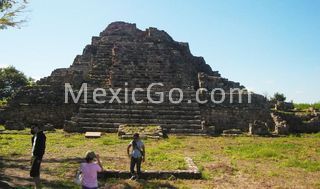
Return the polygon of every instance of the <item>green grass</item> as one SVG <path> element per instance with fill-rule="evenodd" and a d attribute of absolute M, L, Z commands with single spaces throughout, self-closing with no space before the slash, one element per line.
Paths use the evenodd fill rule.
<path fill-rule="evenodd" d="M 282 164 L 283 166 L 288 167 L 301 168 L 308 171 L 313 172 L 320 171 L 320 163 L 319 161 L 304 159 L 305 160 L 300 160 L 297 158 L 290 158 Z"/>
<path fill-rule="evenodd" d="M 222 184 L 230 180 L 238 179 L 240 175 L 247 175 L 248 178 L 252 178 L 258 182 L 264 182 L 273 187 L 289 187 L 304 186 L 315 189 L 319 181 L 315 178 L 320 177 L 320 133 L 315 134 L 303 134 L 299 136 L 291 135 L 287 137 L 270 138 L 266 137 L 212 137 L 190 136 L 175 136 L 170 134 L 168 138 L 159 140 L 148 139 L 144 140 L 146 148 L 146 161 L 142 166 L 144 170 L 177 170 L 186 169 L 185 157 L 191 157 L 198 166 L 202 174 L 203 180 L 199 182 L 184 180 L 180 180 L 160 181 L 156 180 L 144 181 L 140 183 L 132 182 L 116 179 L 108 179 L 107 182 L 121 183 L 134 188 L 155 188 L 155 186 L 173 186 L 179 188 L 213 188 L 215 183 L 212 179 L 226 178 L 226 180 L 218 182 L 223 186 L 231 186 Z M 51 132 L 47 133 L 47 149 L 44 157 L 46 161 L 43 165 L 43 173 L 56 178 L 45 186 L 57 186 L 51 188 L 76 188 L 72 181 L 75 172 L 78 168 L 81 160 L 87 150 L 93 150 L 100 154 L 104 167 L 110 169 L 128 170 L 129 163 L 129 159 L 126 154 L 126 150 L 127 146 L 131 140 L 125 140 L 121 139 L 115 134 L 106 134 L 97 139 L 86 139 L 83 134 L 69 134 L 57 129 L 57 132 Z M 21 170 L 17 167 L 25 167 L 30 158 L 31 144 L 29 130 L 22 131 L 5 131 L 0 134 L 0 155 L 4 158 L 8 159 L 8 162 L 0 161 L 0 169 L 16 167 L 17 171 L 26 171 L 26 175 L 28 174 L 26 169 Z M 305 183 L 305 177 L 309 178 L 308 183 Z M 233 187 L 242 187 L 235 184 Z M 22 161 L 9 161 L 18 159 Z M 241 180 L 235 182 L 241 184 Z M 294 179 L 295 183 L 289 181 Z"/>
<path fill-rule="evenodd" d="M 320 110 L 320 102 L 311 104 L 307 103 L 295 103 L 294 106 L 297 110 L 306 110 L 312 107 L 313 108 L 318 109 L 316 110 Z"/>
<path fill-rule="evenodd" d="M 272 141 L 267 143 L 255 142 L 253 140 L 249 140 L 246 142 L 240 143 L 237 145 L 228 146 L 225 150 L 225 152 L 229 154 L 234 158 L 240 158 L 247 159 L 245 158 L 254 159 L 260 158 L 265 159 L 263 158 L 270 159 L 283 159 L 288 151 L 299 148 L 299 147 L 294 144 L 290 143 L 283 143 L 283 141 Z"/>
<path fill-rule="evenodd" d="M 8 101 L 6 100 L 8 99 L 0 99 L 0 107 L 6 106 Z"/>
<path fill-rule="evenodd" d="M 153 164 L 157 164 L 166 170 L 187 169 L 183 154 L 176 154 L 175 150 L 183 148 L 184 146 L 180 140 L 176 137 L 172 137 L 158 141 L 152 141 L 152 142 L 157 144 L 151 148 L 146 148 L 146 153 L 148 158 L 152 163 Z M 149 140 L 145 142 L 147 147 L 148 144 Z"/>
<path fill-rule="evenodd" d="M 311 136 L 318 138 L 320 138 L 320 132 L 312 135 Z"/>
<path fill-rule="evenodd" d="M 28 148 L 25 147 L 27 146 L 31 146 L 30 141 L 30 136 L 26 135 L 7 134 L 5 135 L 0 135 L 0 147 L 1 145 L 0 152 L 1 156 L 9 156 L 9 157 L 22 155 L 27 153 L 28 152 Z"/>
<path fill-rule="evenodd" d="M 101 140 L 103 145 L 114 145 L 121 144 L 125 144 L 129 143 L 130 140 L 119 139 L 119 137 L 115 135 L 112 135 L 108 137 L 105 137 Z"/>

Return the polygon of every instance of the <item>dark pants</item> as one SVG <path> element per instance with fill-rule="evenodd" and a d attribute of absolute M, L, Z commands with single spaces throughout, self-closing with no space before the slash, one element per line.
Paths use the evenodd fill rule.
<path fill-rule="evenodd" d="M 98 187 L 91 188 L 84 186 L 82 186 L 82 189 L 98 189 Z"/>
<path fill-rule="evenodd" d="M 40 175 L 40 169 L 42 158 L 41 158 L 34 156 L 33 158 L 32 156 L 31 165 L 30 176 L 33 177 L 39 177 Z"/>
<path fill-rule="evenodd" d="M 141 164 L 142 160 L 141 156 L 140 158 L 135 158 L 131 157 L 130 168 L 131 175 L 134 176 L 135 170 L 134 172 L 135 165 L 137 168 L 137 175 L 139 176 L 141 173 Z"/>

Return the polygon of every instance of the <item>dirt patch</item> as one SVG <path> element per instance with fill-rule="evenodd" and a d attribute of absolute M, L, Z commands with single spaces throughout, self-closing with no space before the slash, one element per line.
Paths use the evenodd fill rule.
<path fill-rule="evenodd" d="M 226 164 L 222 162 L 218 162 L 218 163 L 211 164 L 206 167 L 208 170 L 212 171 L 216 171 L 221 172 L 227 174 L 234 174 L 235 170 L 236 171 L 238 170 L 234 168 L 229 165 Z"/>

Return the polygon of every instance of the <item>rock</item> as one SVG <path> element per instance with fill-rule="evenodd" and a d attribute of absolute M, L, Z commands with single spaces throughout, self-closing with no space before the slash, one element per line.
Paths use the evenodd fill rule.
<path fill-rule="evenodd" d="M 63 130 L 67 132 L 81 132 L 81 128 L 80 128 L 76 126 L 76 122 L 72 121 L 65 121 L 64 127 Z"/>
<path fill-rule="evenodd" d="M 271 116 L 274 122 L 275 126 L 275 134 L 281 135 L 285 135 L 289 134 L 290 129 L 289 125 L 286 120 L 283 120 L 280 116 L 276 115 L 273 113 L 271 113 Z"/>
<path fill-rule="evenodd" d="M 207 130 L 207 134 L 212 135 L 216 134 L 215 133 L 215 126 L 208 126 Z"/>
<path fill-rule="evenodd" d="M 55 131 L 54 125 L 53 125 L 49 123 L 48 123 L 44 125 L 43 128 L 44 131 Z"/>
<path fill-rule="evenodd" d="M 20 122 L 8 121 L 6 122 L 5 123 L 5 128 L 8 130 L 23 130 L 25 129 L 25 125 L 22 123 Z"/>
<path fill-rule="evenodd" d="M 101 136 L 101 132 L 86 132 L 85 135 L 86 138 L 100 138 Z"/>
<path fill-rule="evenodd" d="M 223 130 L 223 134 L 226 135 L 236 135 L 243 134 L 243 132 L 239 129 L 230 129 L 226 130 Z"/>
<path fill-rule="evenodd" d="M 291 102 L 289 102 L 277 101 L 275 105 L 275 109 L 281 111 L 289 111 L 294 109 L 294 104 Z"/>
<path fill-rule="evenodd" d="M 164 137 L 162 129 L 160 126 L 153 125 L 155 126 L 151 126 L 133 125 L 128 125 L 124 124 L 126 125 L 120 125 L 118 129 L 118 136 L 123 139 L 131 139 L 135 133 L 139 133 L 139 134 L 141 138 L 144 138 L 159 139 Z"/>
<path fill-rule="evenodd" d="M 284 121 L 285 122 L 278 123 L 280 124 L 275 125 L 275 133 L 281 135 L 288 135 L 289 133 L 289 128 L 290 128 L 288 124 Z"/>
<path fill-rule="evenodd" d="M 270 134 L 269 129 L 267 123 L 261 121 L 255 120 L 253 123 L 249 124 L 249 134 L 254 135 L 268 135 Z"/>

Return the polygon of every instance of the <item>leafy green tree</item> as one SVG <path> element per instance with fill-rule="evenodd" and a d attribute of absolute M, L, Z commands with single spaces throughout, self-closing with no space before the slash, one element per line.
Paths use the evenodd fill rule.
<path fill-rule="evenodd" d="M 286 98 L 284 94 L 276 92 L 272 98 L 271 96 L 271 101 L 275 101 L 276 103 L 276 101 L 283 102 L 287 99 Z"/>
<path fill-rule="evenodd" d="M 0 31 L 1 29 L 5 29 L 9 26 L 10 27 L 17 27 L 19 28 L 24 21 L 25 23 L 25 20 L 19 18 L 20 13 L 24 11 L 26 7 L 27 1 L 28 0 L 0 0 Z"/>
<path fill-rule="evenodd" d="M 18 71 L 15 67 L 11 66 L 4 68 L 0 68 L 0 100 L 7 99 L 5 98 L 11 97 L 11 96 L 15 91 L 21 87 L 25 86 L 30 85 L 30 79 L 27 78 L 22 72 Z"/>

